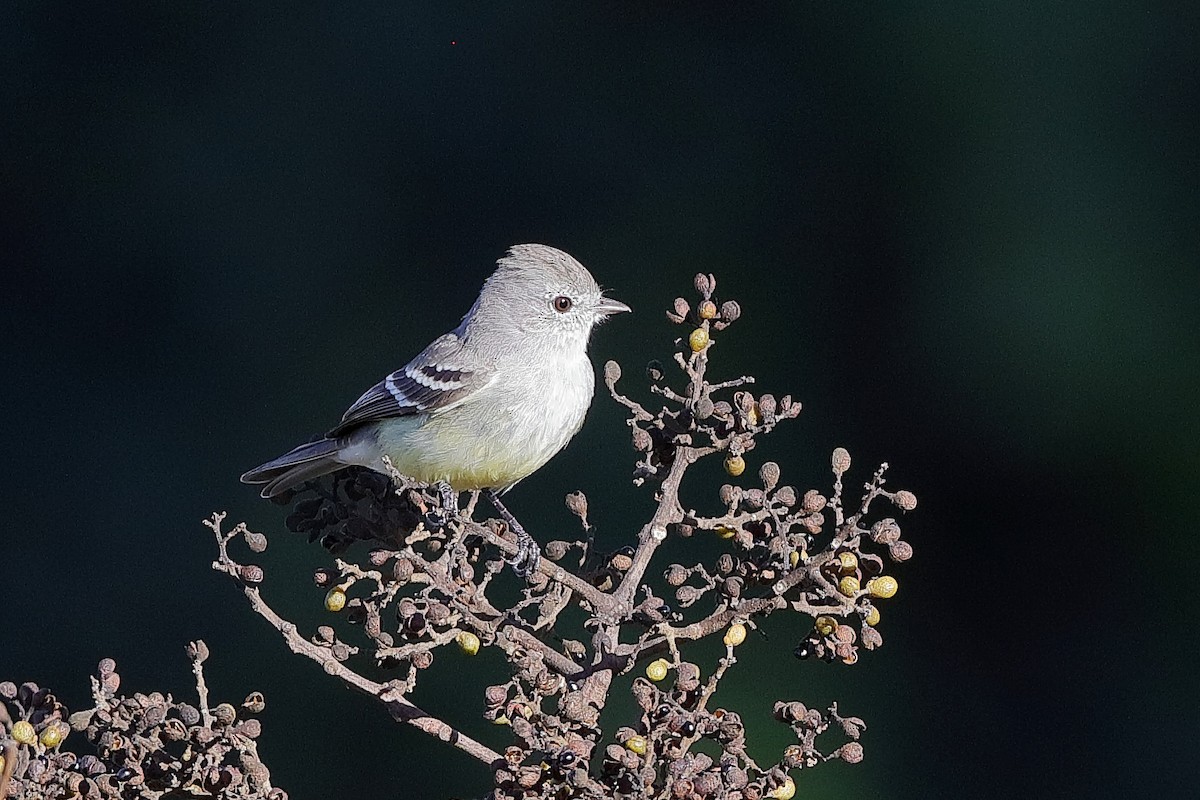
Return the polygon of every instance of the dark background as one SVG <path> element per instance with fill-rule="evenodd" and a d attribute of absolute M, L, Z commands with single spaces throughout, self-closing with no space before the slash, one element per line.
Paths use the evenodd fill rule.
<path fill-rule="evenodd" d="M 282 512 L 236 482 L 237 474 L 330 425 L 360 392 L 458 321 L 506 245 L 535 240 L 567 248 L 634 310 L 594 336 L 594 360 L 621 359 L 634 391 L 643 362 L 668 354 L 675 331 L 661 313 L 701 269 L 746 313 L 714 351 L 717 375 L 757 374 L 762 390 L 796 395 L 807 410 L 751 455 L 751 469 L 772 456 L 800 488 L 828 485 L 828 451 L 842 444 L 855 456 L 856 481 L 883 459 L 921 504 L 903 523 L 917 557 L 898 571 L 902 590 L 883 610 L 886 646 L 852 668 L 796 661 L 788 655 L 804 621 L 780 621 L 769 641 L 753 638 L 723 700 L 764 719 L 774 698 L 829 702 L 868 719 L 865 762 L 800 775 L 807 797 L 1179 797 L 1194 790 L 1195 740 L 1197 413 L 1199 5 L 1100 2 L 684 3 L 355 4 L 166 2 L 77 4 L 6 2 L 0 12 L 0 193 L 5 450 L 0 679 L 42 681 L 78 708 L 97 659 L 115 656 L 129 690 L 191 691 L 184 643 L 203 636 L 212 648 L 208 679 L 218 700 L 266 692 L 262 756 L 294 798 L 473 796 L 486 790 L 487 772 L 350 693 L 288 651 L 209 563 L 215 548 L 199 521 L 217 508 L 270 533 L 282 531 Z M 510 506 L 534 532 L 570 524 L 560 496 L 584 488 L 603 536 L 630 542 L 650 503 L 627 483 L 631 457 L 619 411 L 601 396 L 575 444 L 511 494 Z M 499 661 L 440 655 L 417 698 L 498 745 L 504 738 L 479 720 L 479 684 L 502 672 Z M 279 532 L 265 556 L 268 598 L 310 630 L 323 613 L 306 575 L 324 554 Z M 787 742 L 780 725 L 754 722 L 751 752 L 766 760 Z M 720 476 L 700 469 L 689 497 L 711 503 Z"/>

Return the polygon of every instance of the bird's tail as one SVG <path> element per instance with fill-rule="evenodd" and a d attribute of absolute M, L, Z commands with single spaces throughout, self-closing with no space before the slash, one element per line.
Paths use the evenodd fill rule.
<path fill-rule="evenodd" d="M 327 474 L 345 466 L 337 457 L 342 446 L 336 439 L 324 439 L 301 445 L 289 452 L 241 475 L 241 482 L 249 484 L 264 484 L 260 495 L 265 498 L 270 498 L 306 481 Z"/>

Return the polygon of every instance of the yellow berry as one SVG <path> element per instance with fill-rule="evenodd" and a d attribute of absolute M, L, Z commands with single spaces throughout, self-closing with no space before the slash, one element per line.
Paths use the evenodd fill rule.
<path fill-rule="evenodd" d="M 860 582 L 856 577 L 849 575 L 842 577 L 838 584 L 838 588 L 841 593 L 847 596 L 852 596 L 856 594 L 860 591 Z"/>
<path fill-rule="evenodd" d="M 878 598 L 890 598 L 895 595 L 898 589 L 898 583 L 894 577 L 885 575 L 870 579 L 867 583 L 867 589 L 871 596 Z"/>
<path fill-rule="evenodd" d="M 880 619 L 880 613 L 875 606 L 870 606 L 864 618 L 866 624 L 873 627 L 879 623 Z"/>
<path fill-rule="evenodd" d="M 6 762 L 4 756 L 0 753 L 0 775 L 4 772 Z"/>
<path fill-rule="evenodd" d="M 38 739 L 33 725 L 26 721 L 22 720 L 14 724 L 11 732 L 12 738 L 20 744 L 31 745 Z"/>
<path fill-rule="evenodd" d="M 736 477 L 741 475 L 744 471 L 746 466 L 744 458 L 739 455 L 730 455 L 725 459 L 724 464 L 725 471 L 731 476 Z"/>
<path fill-rule="evenodd" d="M 838 622 L 830 616 L 823 615 L 817 617 L 815 621 L 815 628 L 822 636 L 826 636 L 830 635 L 836 631 L 838 627 Z"/>
<path fill-rule="evenodd" d="M 801 556 L 799 551 L 792 550 L 789 555 L 789 559 L 791 567 L 795 568 L 799 564 Z"/>
<path fill-rule="evenodd" d="M 640 755 L 646 754 L 648 744 L 646 739 L 641 736 L 633 736 L 625 741 L 625 747 L 631 751 Z"/>
<path fill-rule="evenodd" d="M 492 720 L 493 724 L 498 725 L 506 725 L 510 723 L 510 719 L 505 715 L 501 714 L 496 717 Z"/>
<path fill-rule="evenodd" d="M 708 320 L 715 318 L 718 312 L 716 304 L 710 300 L 706 300 L 701 302 L 697 308 L 697 314 L 701 319 Z"/>
<path fill-rule="evenodd" d="M 666 676 L 670 667 L 670 663 L 665 659 L 660 658 L 650 663 L 646 668 L 646 674 L 649 679 L 656 682 L 662 681 Z"/>
<path fill-rule="evenodd" d="M 57 724 L 49 724 L 41 733 L 39 738 L 42 744 L 48 748 L 53 748 L 58 746 L 63 740 L 63 731 Z"/>
<path fill-rule="evenodd" d="M 747 633 L 745 626 L 740 623 L 734 623 L 729 627 L 724 636 L 723 640 L 725 645 L 730 647 L 739 645 L 745 640 Z"/>
<path fill-rule="evenodd" d="M 703 328 L 696 328 L 689 336 L 688 340 L 689 346 L 693 352 L 699 352 L 705 349 L 709 345 L 710 339 L 708 331 Z"/>
<path fill-rule="evenodd" d="M 480 645 L 480 639 L 473 633 L 465 631 L 459 633 L 456 637 L 456 642 L 462 651 L 470 656 L 474 656 L 479 651 Z"/>
<path fill-rule="evenodd" d="M 733 538 L 736 534 L 736 529 L 723 525 L 719 525 L 715 530 L 719 537 L 723 539 L 728 539 Z"/>
<path fill-rule="evenodd" d="M 769 796 L 778 800 L 790 800 L 795 795 L 796 789 L 794 781 L 791 777 L 786 777 L 784 783 L 771 791 Z"/>
<path fill-rule="evenodd" d="M 858 559 L 854 553 L 847 551 L 839 554 L 838 559 L 840 570 L 844 573 L 849 573 L 854 571 L 858 565 Z"/>
<path fill-rule="evenodd" d="M 746 413 L 748 423 L 752 426 L 757 426 L 761 420 L 761 413 L 758 404 L 754 403 Z"/>
<path fill-rule="evenodd" d="M 333 587 L 327 594 L 324 601 L 325 607 L 329 612 L 339 612 L 345 607 L 347 600 L 345 592 L 341 587 Z"/>

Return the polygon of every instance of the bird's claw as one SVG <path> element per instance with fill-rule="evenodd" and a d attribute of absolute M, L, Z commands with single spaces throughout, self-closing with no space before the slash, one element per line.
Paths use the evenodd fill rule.
<path fill-rule="evenodd" d="M 458 511 L 458 496 L 447 483 L 438 483 L 435 487 L 439 495 L 441 503 L 440 507 L 431 509 L 425 513 L 425 520 L 426 526 L 432 529 L 438 529 L 444 527 Z"/>
<path fill-rule="evenodd" d="M 505 562 L 512 566 L 514 572 L 518 577 L 527 580 L 535 573 L 540 563 L 541 557 L 540 551 L 535 541 L 525 531 L 518 531 L 517 536 L 517 552 L 510 558 L 505 558 Z"/>

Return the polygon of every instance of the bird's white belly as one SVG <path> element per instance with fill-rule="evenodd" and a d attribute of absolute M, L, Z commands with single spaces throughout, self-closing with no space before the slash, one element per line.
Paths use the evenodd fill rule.
<path fill-rule="evenodd" d="M 460 404 L 427 417 L 413 417 L 408 425 L 385 424 L 376 429 L 375 438 L 380 452 L 389 456 L 401 474 L 426 482 L 444 481 L 458 490 L 508 488 L 541 467 L 570 441 L 581 427 L 594 391 L 594 375 L 587 357 L 569 362 L 560 361 L 494 382 Z"/>

